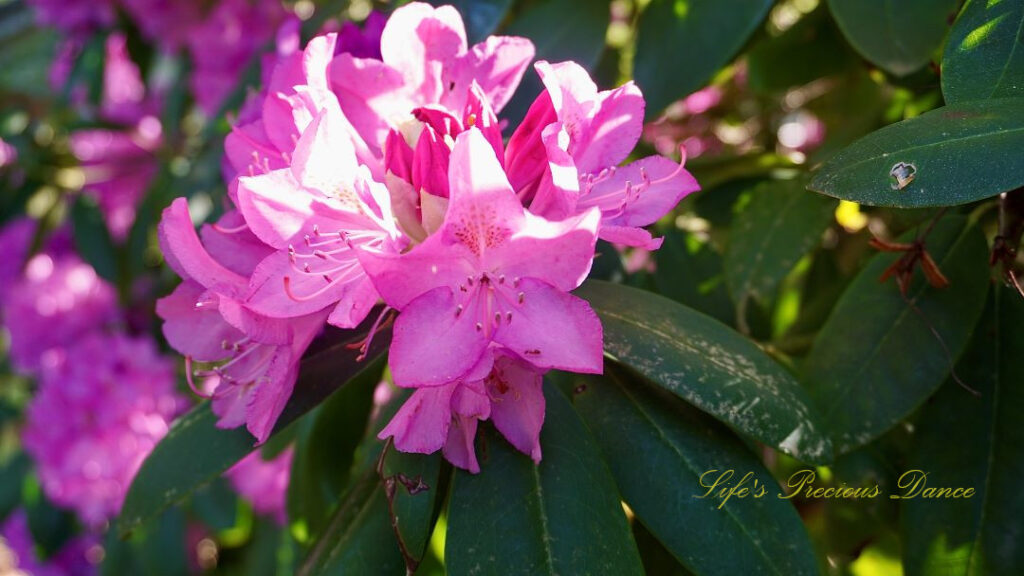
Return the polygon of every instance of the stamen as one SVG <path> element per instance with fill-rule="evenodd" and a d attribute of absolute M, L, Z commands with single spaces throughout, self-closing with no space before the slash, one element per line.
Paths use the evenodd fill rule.
<path fill-rule="evenodd" d="M 245 223 L 233 228 L 227 228 L 223 227 L 217 223 L 213 223 L 215 224 L 211 224 L 211 228 L 218 232 L 226 234 L 233 234 L 242 232 L 248 229 L 248 225 Z"/>
<path fill-rule="evenodd" d="M 525 299 L 525 293 L 523 292 L 519 292 L 517 296 L 517 299 L 519 304 L 523 304 Z"/>

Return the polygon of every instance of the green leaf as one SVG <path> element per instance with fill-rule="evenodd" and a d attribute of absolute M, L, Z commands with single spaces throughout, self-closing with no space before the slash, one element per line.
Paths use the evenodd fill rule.
<path fill-rule="evenodd" d="M 399 452 L 391 446 L 382 461 L 381 475 L 388 504 L 388 509 L 398 542 L 410 571 L 414 571 L 422 560 L 434 526 L 434 511 L 440 492 L 441 453 L 437 452 L 427 455 Z"/>
<path fill-rule="evenodd" d="M 546 414 L 540 440 L 545 454 L 539 466 L 514 449 L 487 424 L 478 433 L 481 473 L 474 475 L 460 470 L 456 472 L 450 497 L 445 557 L 448 573 L 454 576 L 468 575 L 613 574 L 617 575 L 642 574 L 643 569 L 623 511 L 615 484 L 588 431 L 563 394 L 549 382 L 545 384 Z"/>
<path fill-rule="evenodd" d="M 942 219 L 927 238 L 926 248 L 950 283 L 946 289 L 932 288 L 916 270 L 905 301 L 894 282 L 880 283 L 878 278 L 901 254 L 885 253 L 875 256 L 847 288 L 817 338 L 804 367 L 804 379 L 829 426 L 837 452 L 842 453 L 867 443 L 895 425 L 928 398 L 949 374 L 951 366 L 962 350 L 982 310 L 985 291 L 989 282 L 987 242 L 979 230 L 958 215 Z M 911 242 L 915 236 L 912 230 L 900 240 Z"/>
<path fill-rule="evenodd" d="M 768 37 L 758 42 L 747 55 L 748 81 L 752 91 L 763 94 L 775 94 L 796 86 L 802 86 L 826 76 L 841 74 L 850 68 L 852 63 L 859 60 L 843 39 L 840 32 L 825 8 L 821 6 L 802 18 L 778 37 Z"/>
<path fill-rule="evenodd" d="M 671 103 L 686 96 L 705 85 L 717 71 L 730 61 L 760 24 L 773 4 L 772 0 L 736 0 L 729 2 L 719 2 L 683 0 L 653 0 L 639 18 L 636 51 L 633 61 L 634 77 L 646 96 L 646 118 L 652 119 Z"/>
<path fill-rule="evenodd" d="M 608 363 L 605 376 L 575 375 L 574 405 L 588 425 L 606 457 L 624 499 L 635 514 L 681 563 L 697 574 L 747 574 L 812 575 L 817 573 L 814 554 L 802 522 L 790 502 L 779 498 L 778 483 L 751 452 L 726 427 L 675 398 L 667 397 L 624 369 Z M 751 490 L 746 498 L 734 496 L 724 501 L 718 496 L 719 489 L 733 487 Z M 729 542 L 729 553 L 723 554 L 718 544 L 724 539 Z M 701 530 L 680 530 L 679 526 L 700 526 Z M 714 489 L 719 478 L 723 483 Z"/>
<path fill-rule="evenodd" d="M 1018 96 L 1024 96 L 1024 50 L 1020 49 L 1024 39 L 1024 3 L 1016 1 L 969 0 L 953 25 L 944 51 L 942 65 L 942 92 L 946 103 L 957 103 L 963 101 Z"/>
<path fill-rule="evenodd" d="M 73 534 L 75 518 L 73 514 L 63 509 L 56 507 L 49 499 L 43 491 L 39 479 L 34 475 L 29 475 L 23 486 L 22 501 L 26 514 L 28 525 L 34 544 L 42 550 L 43 557 L 47 558 L 60 550 Z"/>
<path fill-rule="evenodd" d="M 899 76 L 910 74 L 928 63 L 933 53 L 939 48 L 946 33 L 948 19 L 957 8 L 957 0 L 829 0 L 829 7 L 840 28 L 853 47 L 868 60 L 889 72 Z"/>
<path fill-rule="evenodd" d="M 1024 541 L 1010 535 L 1024 532 L 1024 495 L 1018 485 L 1024 474 L 1024 431 L 1019 422 L 1024 405 L 1024 365 L 1020 361 L 1020 351 L 1024 349 L 1024 301 L 1015 291 L 997 286 L 958 366 L 960 376 L 982 394 L 976 399 L 952 381 L 948 381 L 918 419 L 917 442 L 906 468 L 927 471 L 927 488 L 973 488 L 976 493 L 969 499 L 926 500 L 920 497 L 902 500 L 903 521 L 904 565 L 907 576 L 938 574 L 992 576 L 1019 574 L 1024 562 Z"/>
<path fill-rule="evenodd" d="M 77 251 L 87 263 L 91 265 L 99 276 L 115 284 L 118 282 L 118 271 L 117 252 L 106 225 L 101 211 L 93 199 L 83 195 L 74 202 L 71 208 L 71 219 L 73 227 L 74 240 Z"/>
<path fill-rule="evenodd" d="M 588 281 L 576 294 L 588 300 L 603 321 L 605 353 L 738 431 L 806 462 L 827 463 L 832 457 L 831 444 L 806 392 L 788 372 L 759 349 L 753 342 L 715 320 L 652 293 L 602 282 Z"/>
<path fill-rule="evenodd" d="M 1020 150 L 1024 148 L 1024 98 L 1005 98 L 949 105 L 875 131 L 841 151 L 822 167 L 811 182 L 810 188 L 827 195 L 868 205 L 907 208 L 959 205 L 987 198 L 1024 185 L 1024 172 L 1021 168 Z M 901 187 L 893 174 L 901 172 L 900 163 L 907 166 L 901 170 L 905 178 L 913 177 Z"/>
<path fill-rule="evenodd" d="M 657 265 L 654 275 L 654 281 L 659 293 L 684 305 L 711 316 L 725 323 L 732 323 L 735 319 L 734 307 L 726 289 L 722 258 L 711 246 L 710 242 L 703 241 L 691 232 L 673 229 L 665 232 L 663 245 L 655 254 Z"/>
<path fill-rule="evenodd" d="M 208 402 L 204 402 L 173 423 L 170 430 L 144 462 L 128 491 L 118 522 L 118 530 L 123 533 L 129 532 L 168 507 L 182 500 L 198 488 L 211 481 L 255 449 L 253 437 L 243 428 L 224 430 L 216 428 L 216 418 Z M 356 361 L 357 352 L 350 345 L 365 338 L 362 332 L 330 330 L 311 345 L 301 363 L 299 377 L 293 393 L 276 424 L 273 434 L 277 434 L 328 397 L 336 390 L 366 371 L 380 370 L 373 360 L 382 355 L 390 339 L 388 333 L 378 333 L 367 356 L 370 360 Z"/>
<path fill-rule="evenodd" d="M 294 454 L 287 496 L 290 523 L 302 523 L 306 534 L 316 534 L 321 531 L 348 479 L 355 451 L 367 428 L 367 422 L 373 403 L 374 389 L 381 379 L 385 362 L 382 356 L 318 407 L 313 418 L 304 420 Z"/>
<path fill-rule="evenodd" d="M 361 574 L 403 574 L 406 566 L 390 525 L 387 501 L 377 473 L 372 467 L 368 467 L 345 494 L 338 509 L 333 515 L 327 527 L 298 572 L 299 576 L 311 576 Z"/>
<path fill-rule="evenodd" d="M 470 45 L 483 41 L 496 30 L 508 13 L 513 0 L 430 0 L 436 6 L 450 5 L 456 8 L 465 22 L 468 41 Z"/>
<path fill-rule="evenodd" d="M 21 502 L 23 485 L 31 467 L 31 462 L 25 453 L 20 451 L 0 462 L 0 525 L 2 525 L 7 516 L 17 508 Z"/>
<path fill-rule="evenodd" d="M 503 30 L 503 34 L 528 37 L 535 45 L 536 59 L 554 62 L 573 60 L 589 70 L 596 66 L 605 47 L 607 30 L 610 22 L 610 0 L 542 0 L 528 6 Z M 543 87 L 536 73 L 532 69 L 527 71 L 514 97 L 501 114 L 510 120 L 510 126 L 516 126 Z"/>
<path fill-rule="evenodd" d="M 805 191 L 803 178 L 785 181 L 771 181 L 758 186 L 751 191 L 749 204 L 735 218 L 724 260 L 726 277 L 732 295 L 740 310 L 745 309 L 746 299 L 752 298 L 767 306 L 774 300 L 779 284 L 801 257 L 818 244 L 824 232 L 832 221 L 837 202 Z"/>

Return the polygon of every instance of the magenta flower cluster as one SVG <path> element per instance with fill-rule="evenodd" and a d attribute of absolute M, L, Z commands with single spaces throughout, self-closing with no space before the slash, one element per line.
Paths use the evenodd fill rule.
<path fill-rule="evenodd" d="M 492 37 L 469 47 L 461 16 L 452 8 L 412 3 L 395 10 L 380 32 L 379 51 L 367 49 L 368 25 L 359 43 L 337 34 L 318 35 L 302 50 L 280 57 L 261 95 L 248 104 L 225 144 L 231 211 L 196 234 L 184 198 L 166 209 L 159 231 L 163 253 L 185 281 L 157 307 L 169 342 L 190 359 L 213 367 L 195 372 L 213 384 L 213 406 L 223 428 L 245 424 L 260 443 L 266 440 L 293 390 L 302 354 L 325 323 L 344 328 L 359 326 L 380 300 L 396 313 L 389 363 L 396 385 L 416 390 L 381 434 L 402 451 L 429 453 L 439 450 L 457 467 L 479 471 L 473 442 L 479 421 L 488 420 L 519 450 L 541 461 L 540 431 L 544 420 L 543 374 L 552 369 L 598 374 L 603 368 L 602 326 L 588 303 L 570 293 L 588 277 L 598 239 L 651 250 L 661 245 L 645 228 L 672 210 L 681 198 L 699 187 L 681 164 L 657 155 L 623 165 L 641 134 L 645 101 L 634 83 L 601 92 L 583 68 L 573 62 L 534 64 L 545 88 L 506 143 L 498 116 L 535 57 L 532 43 L 521 37 Z"/>
<path fill-rule="evenodd" d="M 156 442 L 165 435 L 171 419 L 184 407 L 184 399 L 175 393 L 174 369 L 169 359 L 160 356 L 152 339 L 127 336 L 117 330 L 118 311 L 114 289 L 72 251 L 67 233 L 59 230 L 21 269 L 36 231 L 35 222 L 21 219 L 0 230 L 0 245 L 10 260 L 0 271 L 0 314 L 9 337 L 11 365 L 20 373 L 36 378 L 39 388 L 28 406 L 22 440 L 26 452 L 34 459 L 45 495 L 56 504 L 74 510 L 86 525 L 96 528 L 118 512 L 131 479 Z"/>

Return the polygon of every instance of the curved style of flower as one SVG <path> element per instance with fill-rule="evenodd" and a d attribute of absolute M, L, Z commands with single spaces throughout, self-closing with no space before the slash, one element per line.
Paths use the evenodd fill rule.
<path fill-rule="evenodd" d="M 169 342 L 193 360 L 228 362 L 206 375 L 220 380 L 213 403 L 224 427 L 245 422 L 260 442 L 266 439 L 294 383 L 294 369 L 306 346 L 325 321 L 343 328 L 360 325 L 378 299 L 397 312 L 389 359 L 395 384 L 417 389 L 379 436 L 392 437 L 398 450 L 429 453 L 440 449 L 456 466 L 479 471 L 473 445 L 478 421 L 489 419 L 516 448 L 539 461 L 544 407 L 541 378 L 550 368 L 598 374 L 604 368 L 601 322 L 586 302 L 570 294 L 589 274 L 598 238 L 650 250 L 661 245 L 645 228 L 668 213 L 698 185 L 680 163 L 655 155 L 622 166 L 642 132 L 644 99 L 633 83 L 600 92 L 584 69 L 573 63 L 536 63 L 545 88 L 506 145 L 498 115 L 518 85 L 535 51 L 527 39 L 496 36 L 469 47 L 462 21 L 455 9 L 414 2 L 395 10 L 387 22 L 316 37 L 302 50 L 282 50 L 261 95 L 248 101 L 225 145 L 229 195 L 235 206 L 216 227 L 205 227 L 203 243 L 195 235 L 183 199 L 166 211 L 160 234 L 170 264 L 186 281 L 159 305 Z M 214 237 L 225 247 L 244 238 L 244 246 L 215 250 Z M 223 386 L 230 384 L 234 400 L 218 397 Z M 188 339 L 200 325 L 209 337 Z"/>
<path fill-rule="evenodd" d="M 152 341 L 116 334 L 108 335 L 96 331 L 63 350 L 40 371 L 38 392 L 28 406 L 23 438 L 25 448 L 37 464 L 43 490 L 53 502 L 74 510 L 86 525 L 97 528 L 118 512 L 131 480 L 146 456 L 166 433 L 170 422 L 184 406 L 184 399 L 176 394 L 173 366 L 159 355 Z"/>

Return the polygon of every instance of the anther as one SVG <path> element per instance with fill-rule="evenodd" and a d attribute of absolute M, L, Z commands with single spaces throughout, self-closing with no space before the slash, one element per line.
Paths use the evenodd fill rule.
<path fill-rule="evenodd" d="M 495 325 L 496 324 L 500 324 L 501 318 L 502 316 L 500 312 L 496 312 L 494 318 Z"/>
<path fill-rule="evenodd" d="M 517 298 L 519 304 L 523 303 L 525 299 L 525 293 L 523 292 L 519 292 Z"/>
<path fill-rule="evenodd" d="M 478 332 L 482 331 L 483 326 L 482 325 L 480 322 L 476 323 L 475 327 Z"/>
<path fill-rule="evenodd" d="M 460 316 L 463 311 L 463 307 L 462 305 L 458 305 L 456 309 L 455 316 L 458 317 Z"/>
<path fill-rule="evenodd" d="M 511 323 L 512 317 L 512 312 L 510 311 L 506 313 L 506 321 L 507 323 Z"/>
<path fill-rule="evenodd" d="M 505 280 L 505 275 L 500 275 L 498 281 L 499 284 L 504 284 Z"/>

